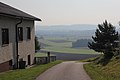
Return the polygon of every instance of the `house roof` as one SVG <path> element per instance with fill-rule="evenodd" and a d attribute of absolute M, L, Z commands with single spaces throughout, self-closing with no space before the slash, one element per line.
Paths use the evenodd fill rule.
<path fill-rule="evenodd" d="M 15 8 L 1 2 L 0 3 L 0 15 L 8 16 L 16 18 L 21 18 L 29 20 L 33 20 L 40 21 L 42 20 L 38 18 L 24 12 Z"/>

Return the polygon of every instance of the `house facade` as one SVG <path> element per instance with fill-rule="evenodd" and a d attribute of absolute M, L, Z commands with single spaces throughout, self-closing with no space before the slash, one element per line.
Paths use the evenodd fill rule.
<path fill-rule="evenodd" d="M 35 19 L 37 21 L 41 21 L 41 19 L 35 17 L 28 14 L 24 12 L 14 8 L 10 6 L 0 2 L 0 72 L 12 69 L 16 69 L 19 68 L 20 65 L 19 64 L 20 61 L 24 61 L 26 62 L 25 65 L 28 66 L 34 64 L 35 47 L 34 41 L 35 39 L 35 30 L 34 23 Z"/>

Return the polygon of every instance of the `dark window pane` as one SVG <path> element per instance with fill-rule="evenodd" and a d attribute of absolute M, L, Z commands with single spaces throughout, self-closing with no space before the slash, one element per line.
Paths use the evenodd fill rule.
<path fill-rule="evenodd" d="M 27 39 L 31 39 L 31 32 L 30 27 L 27 27 Z"/>
<path fill-rule="evenodd" d="M 19 41 L 23 41 L 23 28 L 22 27 L 18 27 L 18 39 Z"/>
<path fill-rule="evenodd" d="M 9 30 L 7 28 L 3 28 L 2 31 L 2 44 L 9 44 Z"/>

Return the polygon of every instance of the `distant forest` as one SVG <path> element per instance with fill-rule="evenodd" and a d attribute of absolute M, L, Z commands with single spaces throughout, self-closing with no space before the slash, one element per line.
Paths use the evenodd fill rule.
<path fill-rule="evenodd" d="M 72 42 L 72 46 L 73 48 L 84 47 L 88 47 L 88 42 L 92 42 L 92 40 L 90 39 L 80 39 L 74 42 Z"/>

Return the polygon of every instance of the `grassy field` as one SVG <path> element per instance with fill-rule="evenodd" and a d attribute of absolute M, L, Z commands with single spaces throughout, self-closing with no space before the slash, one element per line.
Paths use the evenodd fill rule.
<path fill-rule="evenodd" d="M 48 56 L 47 53 L 37 53 L 36 52 L 35 57 L 47 57 Z M 50 56 L 54 56 L 56 55 L 50 54 Z"/>
<path fill-rule="evenodd" d="M 72 48 L 72 40 L 68 39 L 70 40 L 68 40 L 64 38 L 57 38 L 59 39 L 55 38 L 48 38 L 44 39 L 39 39 L 40 43 L 43 43 L 50 46 L 46 46 L 42 49 L 40 50 L 51 51 L 56 52 L 69 53 L 82 54 L 98 54 L 98 53 L 94 51 L 87 48 Z"/>
<path fill-rule="evenodd" d="M 98 53 L 92 50 L 83 48 L 79 49 L 72 48 L 58 47 L 47 47 L 44 49 L 41 50 L 49 51 L 58 52 L 65 53 L 69 53 L 82 54 L 98 54 Z"/>
<path fill-rule="evenodd" d="M 97 65 L 93 63 L 88 64 L 84 65 L 84 67 L 86 71 L 90 76 L 92 79 L 93 80 L 120 80 L 120 59 L 113 59 L 105 66 Z"/>
<path fill-rule="evenodd" d="M 43 39 L 38 40 L 42 43 L 43 43 L 52 47 L 71 47 L 72 46 L 71 42 L 63 42 L 59 43 L 51 41 L 51 38 L 50 40 L 46 39 L 43 40 Z M 54 38 L 54 40 L 55 40 L 55 39 Z M 56 39 L 56 41 L 57 41 L 57 40 Z"/>
<path fill-rule="evenodd" d="M 55 65 L 60 63 L 63 61 L 57 61 L 53 62 L 50 62 L 52 63 L 42 65 L 38 65 L 28 69 L 22 69 L 10 71 L 5 72 L 1 73 L 0 74 L 0 80 L 35 80 L 37 76 L 38 76 L 49 68 L 50 68 Z"/>

